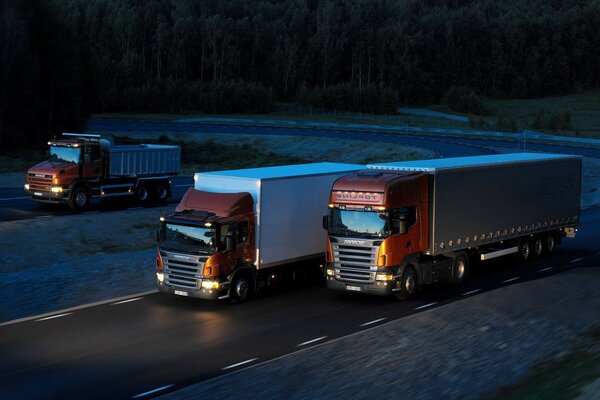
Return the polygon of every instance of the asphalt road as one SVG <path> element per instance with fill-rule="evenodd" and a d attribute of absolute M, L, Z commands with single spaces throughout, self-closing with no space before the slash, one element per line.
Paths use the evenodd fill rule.
<path fill-rule="evenodd" d="M 272 291 L 246 304 L 232 305 L 226 302 L 215 303 L 154 293 L 94 306 L 60 312 L 20 322 L 0 326 L 0 385 L 3 399 L 45 398 L 50 399 L 83 398 L 90 399 L 147 398 L 183 387 L 246 366 L 290 353 L 302 348 L 337 338 L 382 323 L 447 303 L 462 300 L 480 293 L 531 279 L 541 279 L 550 274 L 558 274 L 574 267 L 583 268 L 598 265 L 600 256 L 597 238 L 600 233 L 600 206 L 583 211 L 579 235 L 576 240 L 566 240 L 553 256 L 539 259 L 526 264 L 517 264 L 506 258 L 474 266 L 468 285 L 458 288 L 440 284 L 426 288 L 417 299 L 403 302 L 394 299 L 335 293 L 327 290 L 321 283 Z"/>
<path fill-rule="evenodd" d="M 395 319 L 447 303 L 475 296 L 482 292 L 533 279 L 541 279 L 550 274 L 557 274 L 574 267 L 582 268 L 596 266 L 600 260 L 600 207 L 593 207 L 583 211 L 578 236 L 559 247 L 554 255 L 524 264 L 516 264 L 509 257 L 474 266 L 471 278 L 466 286 L 458 288 L 440 284 L 428 287 L 414 300 L 402 302 L 392 299 L 330 292 L 320 283 L 271 291 L 251 302 L 235 306 L 225 302 L 208 302 L 153 293 L 55 313 L 0 325 L 0 386 L 3 399 L 43 398 L 48 399 L 83 398 L 91 399 L 122 398 L 150 398 L 240 368 L 296 351 Z M 427 139 L 365 134 L 365 138 L 399 142 L 431 148 L 445 156 L 485 154 L 490 152 L 485 141 L 474 139 Z M 597 150 L 540 146 L 542 150 L 598 156 Z M 31 211 L 21 209 L 21 200 L 2 200 L 6 196 L 18 196 L 17 192 L 1 192 L 0 201 L 5 201 L 23 215 Z M 363 135 L 359 133 L 325 131 L 327 135 L 341 138 Z M 226 129 L 231 133 L 231 127 L 209 126 L 194 129 Z M 255 128 L 256 133 L 265 134 L 265 128 Z"/>
<path fill-rule="evenodd" d="M 22 188 L 0 188 L 0 221 L 8 221 L 35 218 L 43 218 L 47 216 L 59 216 L 75 214 L 78 213 L 70 209 L 66 204 L 54 205 L 39 204 L 26 195 Z M 140 207 L 140 205 L 136 203 L 131 199 L 118 198 L 111 201 L 101 201 L 98 199 L 92 199 L 92 203 L 86 212 L 96 212 L 122 210 Z M 193 177 L 188 177 L 179 176 L 172 178 L 172 186 L 173 196 L 169 201 L 170 204 L 177 204 L 187 189 L 193 185 Z M 151 203 L 143 206 L 148 207 L 161 206 L 164 204 L 155 204 Z"/>
<path fill-rule="evenodd" d="M 472 138 L 464 137 L 458 138 L 439 135 L 424 136 L 405 134 L 349 131 L 330 129 L 314 129 L 283 127 L 219 124 L 183 123 L 156 121 L 90 119 L 87 127 L 89 131 L 106 133 L 149 132 L 167 133 L 178 132 L 200 132 L 216 134 L 246 134 L 312 136 L 336 138 L 340 140 L 349 139 L 359 139 L 395 143 L 424 148 L 434 151 L 438 157 L 449 157 L 482 155 L 495 153 L 493 147 L 503 147 L 517 151 L 523 150 L 523 144 L 508 140 Z M 53 207 L 41 206 L 25 196 L 21 188 L 0 189 L 0 221 L 7 221 L 19 219 L 40 218 L 49 215 L 60 216 L 74 213 L 65 206 Z M 525 150 L 572 154 L 600 158 L 600 149 L 551 144 L 528 143 Z M 119 200 L 104 202 L 94 201 L 89 212 L 109 210 L 125 210 L 139 205 Z M 174 193 L 171 203 L 178 203 L 186 189 L 193 184 L 191 177 L 177 177 L 173 179 Z"/>

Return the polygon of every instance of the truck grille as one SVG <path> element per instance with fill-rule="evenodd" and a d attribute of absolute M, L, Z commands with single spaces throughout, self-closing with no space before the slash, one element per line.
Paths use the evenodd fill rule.
<path fill-rule="evenodd" d="M 204 265 L 208 257 L 176 253 L 162 250 L 160 252 L 163 262 L 163 270 L 166 285 L 187 288 L 197 288 L 202 276 Z"/>
<path fill-rule="evenodd" d="M 335 274 L 338 280 L 350 282 L 370 283 L 375 281 L 376 261 L 378 247 L 369 242 L 364 245 L 358 245 L 356 244 L 348 245 L 332 242 Z"/>
<path fill-rule="evenodd" d="M 27 182 L 30 186 L 30 190 L 43 191 L 50 191 L 52 184 L 52 175 L 29 173 L 27 178 Z"/>

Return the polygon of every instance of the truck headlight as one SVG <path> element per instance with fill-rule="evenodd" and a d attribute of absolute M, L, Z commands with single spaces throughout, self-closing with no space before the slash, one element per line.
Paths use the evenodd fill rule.
<path fill-rule="evenodd" d="M 164 281 L 164 274 L 159 272 L 160 273 L 156 273 L 157 279 L 160 283 L 163 283 Z"/>
<path fill-rule="evenodd" d="M 30 185 L 29 184 L 25 184 L 24 187 L 25 190 L 29 190 L 30 189 Z"/>
<path fill-rule="evenodd" d="M 327 276 L 334 276 L 335 274 L 334 270 L 332 269 L 326 269 L 326 272 Z"/>
<path fill-rule="evenodd" d="M 393 280 L 393 276 L 392 274 L 382 273 L 377 273 L 375 279 L 378 281 L 391 281 Z"/>
<path fill-rule="evenodd" d="M 218 281 L 204 280 L 203 280 L 201 284 L 201 287 L 204 289 L 218 289 L 220 285 Z"/>
<path fill-rule="evenodd" d="M 63 192 L 63 188 L 59 186 L 54 186 L 50 188 L 53 193 L 58 193 Z"/>

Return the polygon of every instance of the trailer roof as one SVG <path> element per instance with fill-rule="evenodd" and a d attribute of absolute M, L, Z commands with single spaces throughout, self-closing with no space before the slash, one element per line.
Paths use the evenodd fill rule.
<path fill-rule="evenodd" d="M 349 171 L 353 171 L 366 168 L 364 165 L 340 163 L 323 162 L 321 163 L 315 163 L 268 167 L 234 170 L 217 171 L 209 172 L 196 173 L 197 176 L 208 175 L 215 176 L 232 177 L 244 179 L 258 180 L 300 176 L 315 175 Z"/>
<path fill-rule="evenodd" d="M 533 153 L 509 153 L 504 154 L 477 156 L 446 158 L 398 162 L 370 164 L 366 167 L 370 169 L 385 170 L 414 171 L 433 172 L 441 170 L 446 170 L 480 166 L 486 166 L 504 164 L 519 164 L 531 162 L 536 162 L 561 159 L 580 158 L 579 156 L 557 154 Z"/>

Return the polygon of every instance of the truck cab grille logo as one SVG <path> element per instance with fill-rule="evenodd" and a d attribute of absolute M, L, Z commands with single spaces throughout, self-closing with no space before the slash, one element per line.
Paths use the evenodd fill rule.
<path fill-rule="evenodd" d="M 366 245 L 367 244 L 366 241 L 362 240 L 356 240 L 348 239 L 344 239 L 344 244 L 362 245 Z"/>
<path fill-rule="evenodd" d="M 186 261 L 193 261 L 191 257 L 179 255 L 174 255 L 173 258 L 177 260 Z"/>

